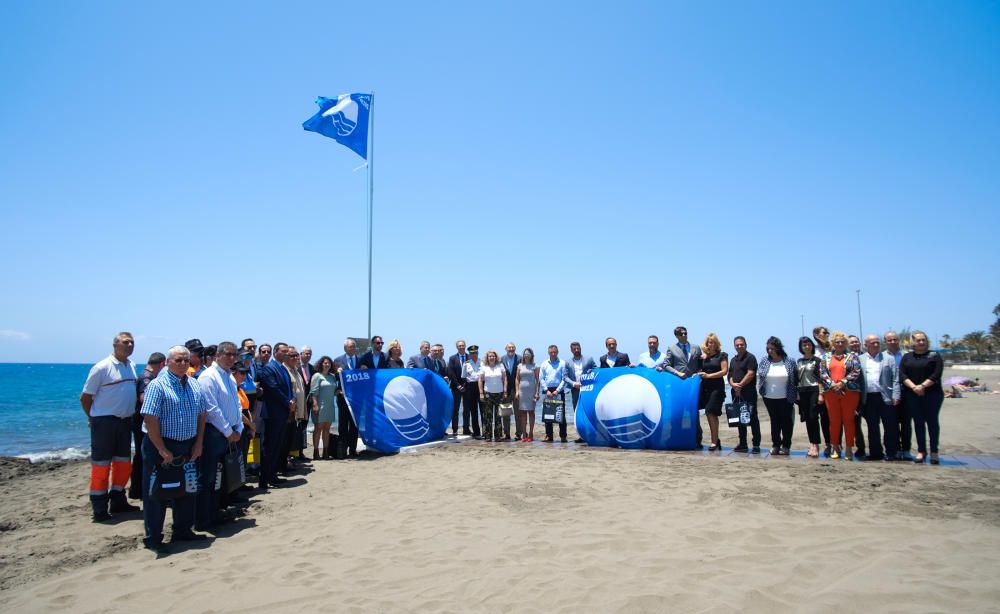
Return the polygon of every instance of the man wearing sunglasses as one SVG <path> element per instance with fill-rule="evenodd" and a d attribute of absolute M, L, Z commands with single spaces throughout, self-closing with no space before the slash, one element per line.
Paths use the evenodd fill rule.
<path fill-rule="evenodd" d="M 673 329 L 677 342 L 668 348 L 666 362 L 663 363 L 663 369 L 682 379 L 688 378 L 701 370 L 702 350 L 697 344 L 691 344 L 688 339 L 687 327 L 679 326 Z M 702 449 L 703 434 L 699 416 L 696 425 L 696 448 Z"/>
<path fill-rule="evenodd" d="M 379 336 L 374 336 L 371 340 L 371 350 L 362 355 L 359 364 L 359 368 L 363 369 L 374 368 L 384 368 L 388 367 L 388 359 L 386 355 L 382 350 L 383 344 L 383 339 Z"/>

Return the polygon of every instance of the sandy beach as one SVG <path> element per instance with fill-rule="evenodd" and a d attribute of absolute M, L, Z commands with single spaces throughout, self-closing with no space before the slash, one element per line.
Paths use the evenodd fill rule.
<path fill-rule="evenodd" d="M 319 462 L 290 479 L 290 486 L 253 496 L 245 515 L 209 544 L 176 548 L 162 559 L 139 547 L 143 524 L 139 514 L 101 526 L 89 523 L 85 463 L 38 465 L 0 463 L 0 611 L 28 612 L 70 609 L 79 612 L 195 611 L 204 612 L 335 610 L 353 612 L 432 611 L 544 612 L 783 611 L 793 608 L 837 607 L 885 612 L 942 611 L 996 611 L 1000 598 L 1000 471 L 945 466 L 723 456 L 705 453 L 633 452 L 564 444 L 490 444 L 470 442 L 357 461 Z M 946 400 L 942 415 L 942 454 L 1000 454 L 997 421 L 1000 395 L 974 395 Z M 805 428 L 796 423 L 796 449 L 805 448 Z M 723 429 L 723 444 L 735 445 L 735 430 Z"/>

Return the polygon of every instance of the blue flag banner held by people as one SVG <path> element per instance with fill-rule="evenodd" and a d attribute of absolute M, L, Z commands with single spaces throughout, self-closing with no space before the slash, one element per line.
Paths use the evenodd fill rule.
<path fill-rule="evenodd" d="M 647 368 L 629 369 L 597 369 L 582 376 L 579 402 L 576 409 L 576 429 L 587 445 L 665 450 L 690 450 L 696 447 L 697 404 L 701 377 L 682 379 L 672 374 Z"/>
<path fill-rule="evenodd" d="M 442 439 L 451 418 L 453 398 L 448 385 L 440 376 L 426 369 L 369 369 L 365 370 L 346 370 L 342 372 L 344 394 L 358 427 L 359 433 L 366 447 L 383 453 L 397 453 L 400 448 Z"/>
<path fill-rule="evenodd" d="M 320 109 L 316 114 L 302 124 L 306 131 L 313 131 L 333 139 L 351 149 L 364 159 L 368 158 L 369 117 L 371 106 L 371 94 L 343 94 L 334 99 L 322 97 L 317 98 L 316 102 Z"/>

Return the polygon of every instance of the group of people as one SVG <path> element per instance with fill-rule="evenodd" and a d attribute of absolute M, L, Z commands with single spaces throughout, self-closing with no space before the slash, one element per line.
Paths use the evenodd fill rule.
<path fill-rule="evenodd" d="M 518 354 L 515 344 L 507 343 L 503 354 L 491 349 L 481 359 L 479 347 L 458 339 L 455 353 L 446 359 L 443 344 L 420 343 L 419 353 L 404 361 L 399 341 L 372 337 L 370 350 L 359 356 L 354 339 L 344 341 L 344 354 L 312 360 L 312 349 L 280 343 L 257 345 L 252 338 L 204 347 L 198 338 L 151 355 L 138 376 L 131 360 L 135 338 L 125 331 L 114 337 L 112 354 L 92 367 L 80 398 L 91 429 L 91 499 L 93 519 L 100 523 L 115 514 L 139 511 L 126 497 L 142 500 L 146 547 L 162 553 L 165 506 L 148 492 L 155 466 L 182 458 L 199 464 L 198 495 L 173 500 L 173 541 L 199 540 L 233 515 L 226 508 L 239 497 L 215 486 L 220 459 L 235 446 L 246 457 L 256 441 L 258 489 L 282 486 L 291 462 L 306 462 L 308 420 L 313 420 L 312 460 L 357 457 L 358 431 L 343 392 L 339 371 L 356 369 L 423 368 L 442 376 L 453 391 L 451 435 L 458 436 L 460 415 L 463 434 L 489 441 L 534 441 L 535 409 L 542 399 L 565 409 L 544 416 L 545 442 L 554 442 L 556 424 L 561 442 L 567 442 L 567 415 L 579 402 L 582 376 L 597 368 L 652 368 L 684 379 L 700 375 L 699 408 L 705 411 L 712 451 L 721 449 L 720 424 L 728 382 L 733 404 L 747 411 L 750 420 L 739 424 L 736 452 L 759 453 L 762 438 L 756 403 L 761 397 L 770 417 L 772 455 L 789 454 L 796 406 L 809 438 L 808 456 L 834 458 L 939 462 L 938 451 L 943 362 L 922 331 L 912 332 L 912 351 L 903 354 L 897 332 L 869 336 L 864 340 L 819 326 L 798 341 L 799 359 L 790 359 L 779 337 L 768 338 L 765 355 L 758 361 L 741 335 L 734 338 L 734 353 L 730 358 L 715 333 L 709 333 L 701 346 L 690 342 L 685 326 L 673 330 L 677 341 L 661 352 L 657 335 L 648 336 L 646 349 L 634 363 L 611 336 L 605 340 L 606 351 L 597 361 L 583 354 L 580 342 L 571 342 L 569 359 L 561 359 L 556 344 L 547 347 L 547 358 L 537 362 L 531 347 Z M 703 431 L 699 420 L 696 446 L 703 447 Z M 909 455 L 915 430 L 918 454 Z M 867 422 L 867 450 L 861 420 Z M 565 407 L 568 390 L 573 408 Z"/>

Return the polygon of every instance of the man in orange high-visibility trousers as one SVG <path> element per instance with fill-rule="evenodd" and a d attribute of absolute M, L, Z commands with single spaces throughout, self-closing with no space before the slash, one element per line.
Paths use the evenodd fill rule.
<path fill-rule="evenodd" d="M 131 474 L 131 439 L 132 421 L 136 408 L 136 371 L 129 357 L 134 352 L 134 338 L 129 332 L 122 332 L 114 337 L 112 354 L 99 362 L 91 369 L 80 397 L 82 407 L 87 416 L 91 432 L 91 472 L 90 497 L 93 509 L 93 521 L 98 522 L 109 520 L 110 512 L 119 513 L 140 510 L 126 501 L 125 489 Z"/>

